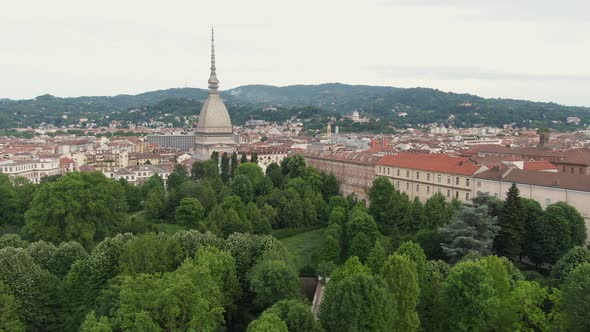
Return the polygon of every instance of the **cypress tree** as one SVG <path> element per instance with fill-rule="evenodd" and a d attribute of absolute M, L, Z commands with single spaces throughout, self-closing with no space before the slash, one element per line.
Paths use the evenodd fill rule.
<path fill-rule="evenodd" d="M 235 152 L 234 151 L 231 157 L 231 165 L 230 175 L 233 180 L 235 173 L 235 172 L 238 166 L 238 162 L 237 153 Z"/>
<path fill-rule="evenodd" d="M 216 165 L 219 165 L 219 152 L 215 151 L 213 152 L 212 152 L 211 156 L 211 160 L 215 161 Z"/>
<path fill-rule="evenodd" d="M 221 178 L 224 183 L 228 182 L 230 178 L 230 171 L 229 158 L 226 152 L 222 155 L 221 162 Z"/>
<path fill-rule="evenodd" d="M 499 223 L 500 228 L 498 236 L 497 235 L 495 246 L 498 253 L 512 259 L 517 257 L 520 258 L 522 251 L 522 247 L 525 231 L 526 218 L 517 186 L 513 183 L 508 193 L 500 214 Z"/>

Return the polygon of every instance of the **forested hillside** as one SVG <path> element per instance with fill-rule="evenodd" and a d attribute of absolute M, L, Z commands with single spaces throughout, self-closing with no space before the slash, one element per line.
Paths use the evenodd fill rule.
<path fill-rule="evenodd" d="M 561 129 L 572 129 L 576 126 L 566 124 L 567 117 L 580 117 L 586 125 L 590 120 L 590 108 L 566 106 L 555 104 L 506 99 L 489 99 L 467 94 L 460 94 L 425 88 L 413 88 L 405 89 L 389 87 L 350 85 L 333 83 L 317 85 L 298 85 L 282 87 L 259 85 L 249 85 L 223 91 L 222 95 L 236 124 L 240 124 L 252 117 L 271 120 L 282 120 L 298 114 L 290 109 L 310 107 L 323 116 L 338 116 L 359 110 L 363 116 L 381 120 L 393 126 L 415 125 L 436 122 L 451 122 L 457 126 L 488 125 L 497 126 L 514 123 L 518 126 L 535 127 L 549 127 Z M 148 92 L 136 95 L 119 95 L 111 97 L 88 97 L 62 98 L 46 95 L 30 100 L 18 100 L 0 99 L 0 128 L 23 126 L 37 126 L 44 122 L 60 126 L 78 123 L 79 117 L 85 117 L 103 124 L 114 118 L 134 122 L 165 118 L 168 114 L 168 121 L 178 115 L 197 115 L 202 101 L 206 96 L 206 90 L 190 88 L 178 88 Z M 276 106 L 276 111 L 261 111 L 266 106 Z M 142 110 L 129 114 L 128 110 Z"/>
<path fill-rule="evenodd" d="M 515 185 L 504 202 L 482 194 L 466 205 L 435 195 L 423 203 L 398 192 L 387 178 L 377 178 L 369 191 L 370 207 L 350 196 L 340 196 L 335 176 L 318 173 L 299 154 L 286 158 L 280 165 L 271 164 L 265 173 L 245 157 L 213 155 L 210 161 L 194 163 L 190 173 L 179 164 L 165 182 L 157 174 L 138 187 L 105 177 L 102 173 L 74 173 L 44 179 L 38 186 L 22 178 L 10 179 L 0 173 L 0 331 L 246 331 L 250 332 L 431 331 L 587 331 L 590 326 L 590 252 L 585 246 L 586 225 L 578 211 L 564 203 L 555 203 L 543 210 L 537 201 L 521 198 Z M 311 310 L 311 298 L 302 291 L 302 277 L 330 277 L 315 320 Z"/>

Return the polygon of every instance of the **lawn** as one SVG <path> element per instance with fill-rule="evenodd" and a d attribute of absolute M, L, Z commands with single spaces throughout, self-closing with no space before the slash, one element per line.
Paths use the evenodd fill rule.
<path fill-rule="evenodd" d="M 180 231 L 187 230 L 188 228 L 184 226 L 178 224 L 166 223 L 157 223 L 147 222 L 145 219 L 145 211 L 141 211 L 129 215 L 129 222 L 125 226 L 123 230 L 124 232 L 139 233 L 144 233 L 149 231 L 156 232 L 163 232 L 172 235 Z"/>
<path fill-rule="evenodd" d="M 312 264 L 312 255 L 317 254 L 321 246 L 323 235 L 325 228 L 322 228 L 302 233 L 289 237 L 280 240 L 294 256 L 296 265 L 298 269 L 310 264 Z"/>

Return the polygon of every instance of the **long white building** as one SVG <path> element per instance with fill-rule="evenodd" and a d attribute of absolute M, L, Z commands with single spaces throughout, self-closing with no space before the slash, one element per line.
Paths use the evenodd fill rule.
<path fill-rule="evenodd" d="M 6 174 L 10 177 L 24 177 L 37 184 L 40 183 L 41 179 L 46 176 L 58 175 L 60 174 L 59 161 L 58 159 L 48 158 L 50 159 L 43 159 L 20 161 L 10 160 L 0 161 L 0 173 Z"/>

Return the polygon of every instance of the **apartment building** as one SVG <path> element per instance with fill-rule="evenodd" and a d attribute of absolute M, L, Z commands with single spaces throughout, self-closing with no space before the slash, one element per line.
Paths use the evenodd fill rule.
<path fill-rule="evenodd" d="M 590 176 L 579 174 L 574 174 L 555 172 L 549 172 L 521 169 L 513 167 L 500 166 L 490 168 L 475 175 L 474 180 L 475 182 L 474 193 L 480 192 L 492 195 L 500 199 L 504 200 L 510 187 L 514 182 L 517 186 L 521 197 L 533 199 L 539 202 L 544 209 L 551 204 L 559 202 L 565 202 L 576 208 L 585 219 L 587 227 L 590 232 Z"/>
<path fill-rule="evenodd" d="M 46 159 L 41 159 L 21 161 L 10 160 L 0 161 L 0 173 L 6 174 L 10 177 L 23 177 L 28 179 L 32 182 L 36 184 L 40 183 L 41 179 L 46 176 L 59 175 L 60 173 L 60 164 L 59 159 L 48 158 Z"/>
<path fill-rule="evenodd" d="M 389 178 L 397 190 L 407 194 L 412 201 L 416 196 L 423 202 L 435 194 L 440 193 L 449 200 L 456 199 L 465 203 L 470 201 L 473 196 L 473 176 L 486 167 L 472 163 L 468 158 L 451 156 L 443 154 L 401 153 L 396 155 L 386 155 L 377 162 L 375 170 L 377 176 L 384 176 Z"/>
<path fill-rule="evenodd" d="M 340 192 L 344 195 L 355 193 L 360 201 L 366 201 L 369 188 L 371 187 L 375 177 L 375 167 L 376 163 L 381 157 L 369 153 L 345 151 L 306 150 L 304 154 L 308 166 L 312 166 L 318 170 L 327 174 L 334 174 L 339 183 Z"/>

